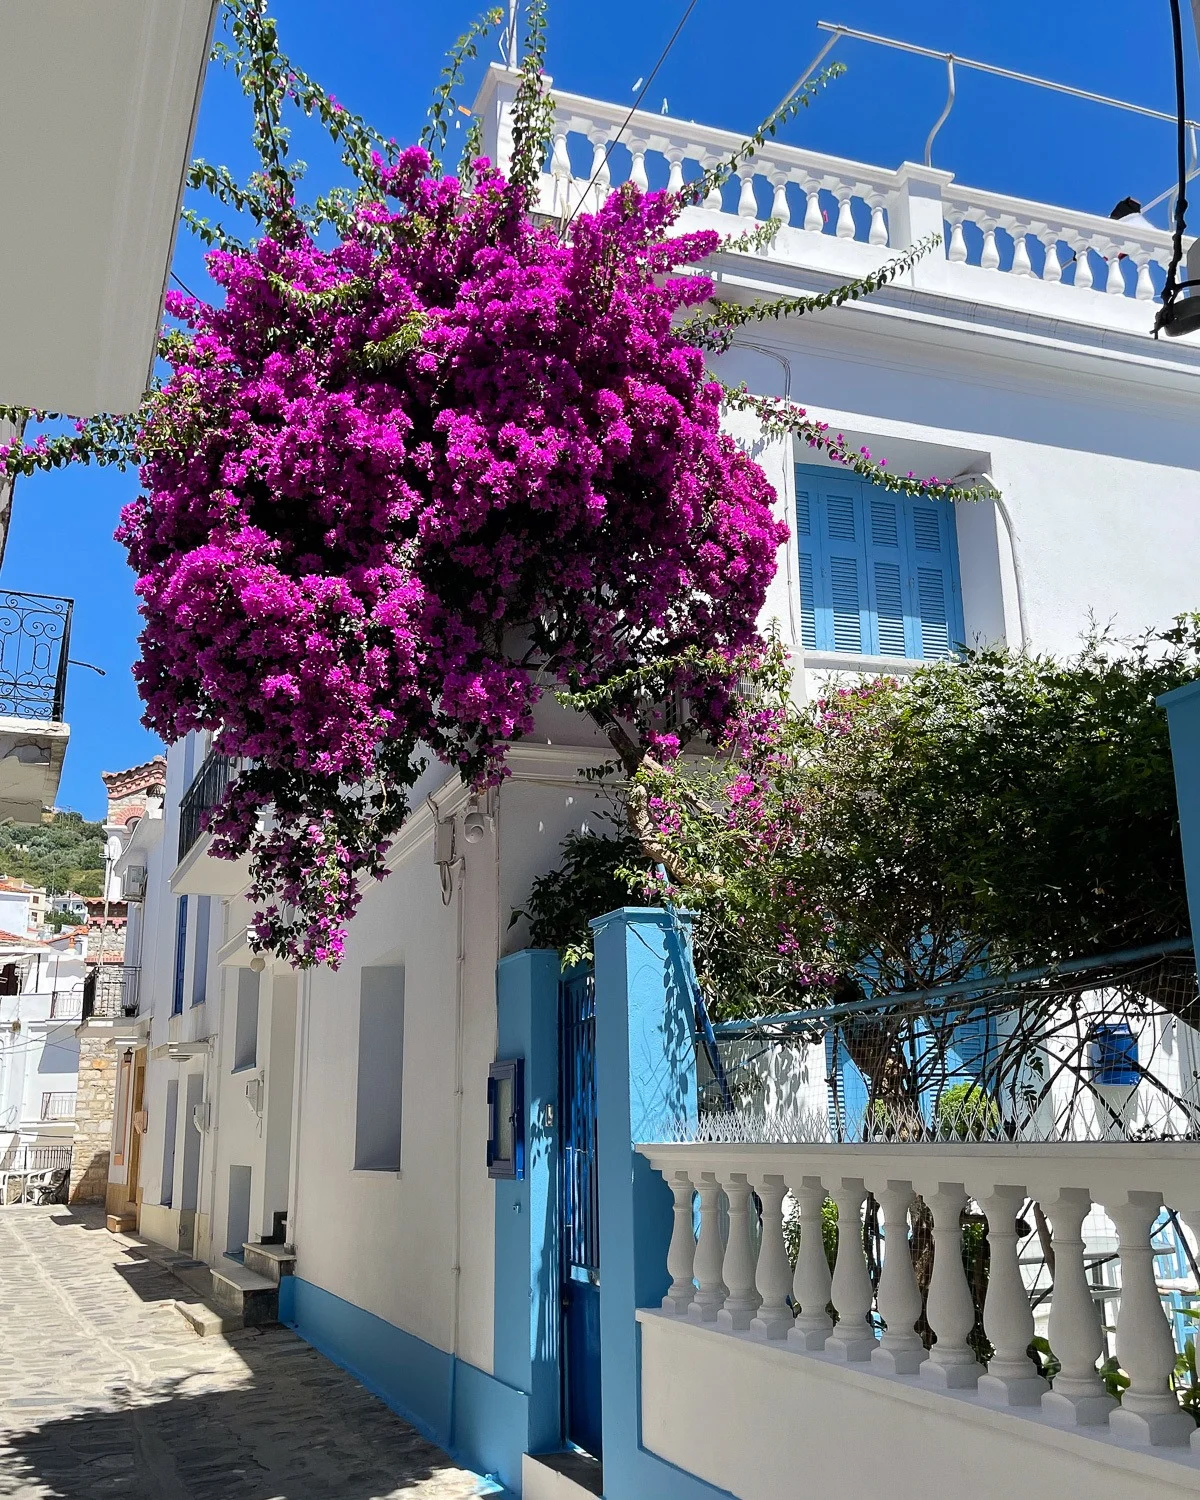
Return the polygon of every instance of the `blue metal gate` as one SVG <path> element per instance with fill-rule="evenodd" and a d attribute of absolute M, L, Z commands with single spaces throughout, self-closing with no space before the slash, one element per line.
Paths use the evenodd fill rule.
<path fill-rule="evenodd" d="M 601 1456 L 600 1332 L 600 1270 L 596 1142 L 597 1138 L 595 1067 L 595 991 L 591 972 L 577 974 L 560 981 L 560 1209 L 563 1405 L 565 1439 L 597 1457 Z"/>

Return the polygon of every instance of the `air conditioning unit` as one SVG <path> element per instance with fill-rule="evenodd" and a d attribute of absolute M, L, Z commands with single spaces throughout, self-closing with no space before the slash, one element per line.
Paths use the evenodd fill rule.
<path fill-rule="evenodd" d="M 147 868 L 143 865 L 130 865 L 125 871 L 122 878 L 123 895 L 126 900 L 141 900 L 145 898 L 147 881 Z"/>

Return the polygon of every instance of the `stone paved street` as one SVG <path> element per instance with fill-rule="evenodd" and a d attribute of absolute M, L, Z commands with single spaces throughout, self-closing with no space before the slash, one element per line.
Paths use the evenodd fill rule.
<path fill-rule="evenodd" d="M 452 1500 L 487 1492 L 493 1487 L 459 1468 L 348 1376 L 285 1329 L 245 1330 L 224 1338 L 195 1335 L 170 1303 L 185 1293 L 176 1279 L 142 1252 L 136 1240 L 109 1234 L 96 1210 L 14 1207 L 0 1209 L 0 1496 L 32 1500 L 102 1500 L 109 1495 L 133 1500 Z"/>

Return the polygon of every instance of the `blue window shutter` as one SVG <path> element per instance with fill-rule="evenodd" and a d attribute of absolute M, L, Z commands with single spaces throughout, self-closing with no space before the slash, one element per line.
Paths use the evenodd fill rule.
<path fill-rule="evenodd" d="M 957 574 L 953 508 L 944 502 L 914 498 L 907 501 L 910 525 L 906 528 L 909 553 L 910 586 L 915 628 L 912 654 L 927 660 L 940 659 L 953 655 L 963 636 Z"/>
<path fill-rule="evenodd" d="M 901 657 L 910 655 L 906 639 L 903 582 L 903 516 L 900 503 L 895 497 L 866 488 L 866 512 L 868 524 L 867 551 L 872 611 L 868 651 L 873 654 Z"/>
<path fill-rule="evenodd" d="M 835 1137 L 861 1141 L 869 1097 L 868 1086 L 861 1072 L 850 1058 L 841 1037 L 840 1031 L 835 1030 L 825 1033 L 825 1049 L 830 1117 Z"/>
<path fill-rule="evenodd" d="M 869 605 L 866 584 L 866 554 L 861 512 L 861 488 L 857 481 L 838 480 L 821 488 L 820 521 L 824 529 L 825 582 L 828 616 L 826 634 L 829 644 L 825 649 L 856 654 L 868 652 Z"/>
<path fill-rule="evenodd" d="M 178 898 L 177 909 L 177 919 L 172 1014 L 180 1014 L 183 1009 L 184 981 L 186 952 L 188 896 L 184 895 Z"/>
<path fill-rule="evenodd" d="M 801 602 L 801 638 L 804 649 L 817 649 L 817 631 L 815 569 L 813 548 L 815 539 L 812 521 L 813 497 L 809 490 L 797 483 L 797 532 L 799 548 L 799 579 Z"/>

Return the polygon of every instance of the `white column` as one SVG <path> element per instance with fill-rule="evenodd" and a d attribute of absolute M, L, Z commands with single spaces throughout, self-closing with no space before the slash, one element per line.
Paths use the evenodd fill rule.
<path fill-rule="evenodd" d="M 998 1186 L 980 1202 L 988 1222 L 989 1271 L 984 1311 L 985 1331 L 994 1353 L 978 1383 L 979 1401 L 992 1406 L 1019 1406 L 1038 1405 L 1049 1386 L 1037 1371 L 1027 1352 L 1034 1335 L 1034 1323 L 1028 1294 L 1019 1267 L 1016 1216 L 1026 1196 L 1022 1186 Z"/>
<path fill-rule="evenodd" d="M 882 1273 L 878 1289 L 878 1308 L 886 1326 L 880 1343 L 871 1354 L 871 1363 L 889 1374 L 915 1373 L 926 1358 L 926 1352 L 914 1326 L 921 1312 L 921 1299 L 910 1251 L 908 1235 L 908 1211 L 914 1196 L 911 1182 L 889 1180 L 883 1190 L 877 1193 L 884 1217 L 884 1252 Z"/>
<path fill-rule="evenodd" d="M 557 213 L 570 212 L 569 197 L 570 193 L 571 169 L 565 132 L 557 132 L 554 137 L 550 167 L 554 185 L 554 208 Z"/>
<path fill-rule="evenodd" d="M 884 212 L 884 205 L 882 201 L 877 199 L 870 204 L 871 212 L 871 223 L 868 235 L 868 243 L 877 246 L 886 246 L 888 242 L 888 230 Z"/>
<path fill-rule="evenodd" d="M 697 1287 L 688 1309 L 689 1320 L 714 1323 L 724 1302 L 727 1290 L 722 1279 L 723 1255 L 719 1218 L 720 1186 L 713 1172 L 702 1172 L 696 1185 L 700 1200 L 700 1233 L 694 1257 L 694 1273 Z"/>
<path fill-rule="evenodd" d="M 696 1246 L 693 1218 L 694 1189 L 688 1172 L 674 1171 L 668 1178 L 674 1201 L 672 1234 L 667 1257 L 667 1269 L 672 1278 L 670 1287 L 662 1302 L 662 1309 L 677 1316 L 686 1316 L 695 1292 L 693 1270 Z"/>
<path fill-rule="evenodd" d="M 634 140 L 628 143 L 632 158 L 631 170 L 629 180 L 643 193 L 648 191 L 649 185 L 645 162 L 646 142 Z"/>
<path fill-rule="evenodd" d="M 1105 290 L 1107 294 L 1125 296 L 1126 289 L 1119 250 L 1116 246 L 1112 246 L 1109 253 Z"/>
<path fill-rule="evenodd" d="M 983 221 L 980 226 L 983 230 L 984 238 L 980 262 L 981 268 L 996 270 L 1000 264 L 1000 257 L 995 237 L 996 225 Z"/>
<path fill-rule="evenodd" d="M 783 1233 L 782 1206 L 787 1189 L 782 1175 L 766 1175 L 756 1185 L 762 1206 L 762 1236 L 755 1277 L 757 1290 L 761 1298 L 761 1304 L 749 1327 L 754 1336 L 770 1340 L 785 1338 L 793 1325 L 793 1315 L 787 1299 L 792 1287 L 792 1270 L 788 1257 Z"/>
<path fill-rule="evenodd" d="M 750 168 L 744 168 L 740 174 L 740 188 L 737 212 L 741 217 L 757 218 L 757 204 L 754 186 L 754 171 Z"/>
<path fill-rule="evenodd" d="M 820 233 L 824 231 L 824 217 L 820 206 L 819 193 L 820 189 L 818 183 L 809 183 L 805 188 L 807 199 L 806 210 L 803 225 L 804 229 L 811 232 Z"/>
<path fill-rule="evenodd" d="M 682 169 L 682 153 L 677 149 L 672 149 L 668 154 L 669 169 L 668 192 L 673 194 L 682 191 L 684 184 Z"/>
<path fill-rule="evenodd" d="M 1176 1210 L 1181 1217 L 1184 1223 L 1194 1236 L 1200 1239 L 1200 1202 L 1193 1206 L 1185 1202 L 1177 1205 Z M 1200 1453 L 1200 1426 L 1191 1434 L 1190 1443 L 1193 1453 Z"/>
<path fill-rule="evenodd" d="M 1081 1227 L 1091 1205 L 1087 1189 L 1062 1188 L 1054 1200 L 1041 1203 L 1052 1225 L 1055 1268 L 1048 1334 L 1050 1346 L 1061 1367 L 1051 1390 L 1042 1396 L 1043 1413 L 1061 1425 L 1095 1425 L 1105 1422 L 1116 1403 L 1107 1393 L 1095 1367 L 1104 1350 L 1099 1311 L 1089 1289 L 1085 1273 Z"/>
<path fill-rule="evenodd" d="M 862 1361 L 870 1358 L 878 1344 L 869 1321 L 873 1299 L 873 1291 L 863 1244 L 862 1211 L 867 1189 L 861 1179 L 845 1178 L 834 1184 L 831 1194 L 838 1211 L 838 1244 L 831 1290 L 833 1304 L 840 1318 L 826 1344 L 825 1352 L 839 1361 Z"/>
<path fill-rule="evenodd" d="M 703 200 L 703 208 L 718 212 L 723 211 L 723 199 L 721 187 L 713 184 Z M 724 163 L 725 158 L 716 154 L 708 156 L 703 164 L 706 172 Z"/>
<path fill-rule="evenodd" d="M 961 218 L 956 218 L 952 224 L 950 240 L 947 252 L 947 258 L 952 262 L 961 263 L 967 261 L 967 252 Z"/>
<path fill-rule="evenodd" d="M 807 1350 L 822 1350 L 833 1327 L 828 1311 L 831 1294 L 831 1277 L 824 1247 L 822 1210 L 826 1194 L 820 1177 L 806 1176 L 792 1190 L 800 1211 L 800 1243 L 793 1285 L 793 1297 L 799 1311 L 788 1337 L 789 1344 Z"/>
<path fill-rule="evenodd" d="M 1074 247 L 1076 258 L 1075 263 L 1074 286 L 1078 289 L 1090 289 L 1093 285 L 1093 275 L 1090 262 L 1089 249 L 1087 242 L 1076 242 Z"/>
<path fill-rule="evenodd" d="M 782 225 L 788 225 L 790 221 L 790 210 L 786 190 L 788 179 L 785 172 L 776 172 L 773 178 L 773 199 L 770 217 L 779 220 Z"/>
<path fill-rule="evenodd" d="M 1027 240 L 1028 228 L 1016 224 L 1011 231 L 1014 244 L 1014 254 L 1011 269 L 1011 274 L 1024 277 L 1032 276 L 1032 266 L 1028 251 Z"/>
<path fill-rule="evenodd" d="M 750 1203 L 751 1189 L 745 1174 L 731 1173 L 723 1177 L 722 1183 L 728 1202 L 728 1236 L 721 1276 L 727 1289 L 725 1302 L 717 1317 L 718 1325 L 727 1330 L 746 1330 L 761 1304 L 755 1285 L 755 1258 L 750 1235 Z"/>
<path fill-rule="evenodd" d="M 589 178 L 592 182 L 592 202 L 585 205 L 585 211 L 598 211 L 607 199 L 610 185 L 610 173 L 606 155 L 608 141 L 601 138 L 593 141 L 593 159 Z"/>
<path fill-rule="evenodd" d="M 1058 240 L 1059 236 L 1057 231 L 1049 231 L 1040 238 L 1045 250 L 1045 259 L 1042 276 L 1043 281 L 1050 283 L 1059 283 L 1063 275 L 1058 252 Z"/>
<path fill-rule="evenodd" d="M 1161 1193 L 1130 1190 L 1123 1203 L 1106 1205 L 1118 1231 L 1122 1287 L 1116 1329 L 1116 1349 L 1119 1365 L 1131 1379 L 1119 1406 L 1109 1413 L 1110 1430 L 1128 1440 L 1157 1446 L 1187 1444 L 1197 1425 L 1180 1407 L 1169 1381 L 1176 1360 L 1172 1335 L 1157 1289 L 1150 1232 L 1161 1208 Z"/>
<path fill-rule="evenodd" d="M 848 189 L 840 189 L 838 214 L 836 224 L 836 236 L 840 238 L 855 238 L 855 228 L 851 204 L 851 195 Z"/>
<path fill-rule="evenodd" d="M 1153 300 L 1155 291 L 1150 271 L 1150 260 L 1148 256 L 1141 256 L 1137 262 L 1137 276 L 1135 298 L 1142 301 Z"/>
<path fill-rule="evenodd" d="M 967 1202 L 964 1185 L 956 1183 L 939 1183 L 937 1193 L 925 1198 L 933 1218 L 934 1261 L 927 1303 L 927 1317 L 936 1339 L 920 1368 L 921 1379 L 937 1388 L 969 1388 L 975 1385 L 982 1371 L 974 1352 L 966 1342 L 974 1323 L 974 1307 L 962 1259 L 961 1216 Z"/>

